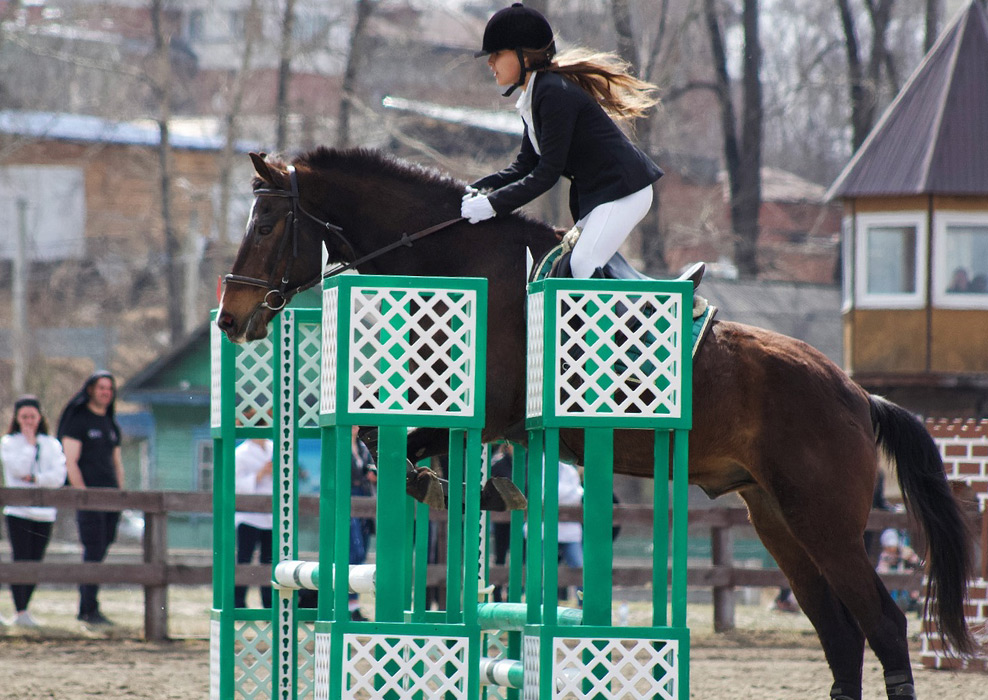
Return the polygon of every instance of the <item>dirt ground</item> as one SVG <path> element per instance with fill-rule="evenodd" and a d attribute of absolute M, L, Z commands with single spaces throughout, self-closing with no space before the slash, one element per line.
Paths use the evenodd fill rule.
<path fill-rule="evenodd" d="M 73 619 L 78 595 L 72 590 L 38 590 L 31 611 L 46 624 L 41 629 L 26 631 L 14 627 L 0 628 L 0 699 L 55 698 L 59 700 L 202 699 L 208 698 L 208 631 L 209 590 L 173 588 L 170 599 L 169 624 L 174 641 L 158 644 L 141 642 L 142 592 L 132 589 L 108 589 L 101 596 L 104 613 L 118 624 L 106 630 L 89 630 Z M 769 612 L 764 604 L 737 607 L 737 632 L 715 635 L 710 630 L 712 615 L 709 605 L 691 605 L 688 621 L 692 635 L 691 674 L 691 698 L 718 700 L 827 698 L 831 679 L 816 639 L 804 615 Z M 923 670 L 916 664 L 914 670 L 919 697 L 956 700 L 984 700 L 988 695 L 986 674 Z M 865 663 L 865 700 L 884 700 L 881 668 L 869 651 Z M 13 616 L 6 587 L 0 596 L 0 615 L 7 619 Z M 644 613 L 631 602 L 631 622 Z M 913 630 L 919 628 L 914 618 L 909 621 Z"/>

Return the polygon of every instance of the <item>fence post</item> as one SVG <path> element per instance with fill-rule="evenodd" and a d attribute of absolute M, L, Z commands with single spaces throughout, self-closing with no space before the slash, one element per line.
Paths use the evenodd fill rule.
<path fill-rule="evenodd" d="M 721 632 L 735 630 L 735 593 L 733 585 L 713 586 L 714 632 Z M 717 567 L 733 568 L 733 535 L 731 527 L 711 527 L 712 564 Z"/>
<path fill-rule="evenodd" d="M 145 641 L 165 641 L 168 637 L 168 586 L 166 565 L 167 561 L 167 513 L 162 511 L 155 512 L 144 512 L 145 527 L 143 541 L 143 561 L 162 572 L 162 580 L 155 585 L 144 586 L 145 607 L 144 612 Z"/>

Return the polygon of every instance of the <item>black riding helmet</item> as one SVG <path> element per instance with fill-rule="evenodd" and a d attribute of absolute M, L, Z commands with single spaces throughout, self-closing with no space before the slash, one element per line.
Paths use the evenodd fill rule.
<path fill-rule="evenodd" d="M 486 26 L 481 50 L 475 53 L 476 58 L 504 50 L 515 50 L 521 66 L 519 81 L 509 87 L 503 95 L 508 96 L 517 88 L 524 84 L 527 70 L 524 59 L 523 50 L 545 51 L 545 64 L 549 63 L 556 52 L 552 29 L 546 18 L 536 10 L 526 7 L 521 3 L 514 3 L 509 7 L 501 9 L 492 16 Z"/>

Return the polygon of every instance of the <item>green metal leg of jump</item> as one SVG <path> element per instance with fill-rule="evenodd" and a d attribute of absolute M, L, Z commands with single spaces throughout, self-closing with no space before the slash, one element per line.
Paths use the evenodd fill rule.
<path fill-rule="evenodd" d="M 613 543 L 611 527 L 597 527 L 584 528 L 584 570 L 593 572 L 592 576 L 584 576 L 584 624 L 605 627 L 611 626 L 611 618 L 613 583 Z M 612 429 L 585 429 L 584 505 L 584 520 L 588 524 L 613 522 L 613 455 L 614 433 Z M 596 677 L 603 678 L 607 671 L 601 664 L 594 668 Z M 589 693 L 593 688 L 589 679 L 584 682 L 584 691 Z M 589 664 L 592 660 L 592 655 L 588 650 L 585 654 L 585 662 Z"/>
<path fill-rule="evenodd" d="M 347 609 L 347 593 L 349 538 L 348 520 L 344 516 L 350 513 L 350 426 L 338 425 L 323 429 L 322 458 L 323 477 L 320 486 L 321 502 L 332 508 L 331 512 L 320 514 L 320 570 L 333 572 L 332 576 L 324 577 L 320 582 L 320 589 L 318 615 L 319 619 L 331 621 L 331 643 L 335 649 L 342 641 L 342 633 L 339 624 L 345 618 Z M 343 671 L 343 654 L 330 654 L 329 697 L 342 697 Z"/>
<path fill-rule="evenodd" d="M 673 469 L 673 537 L 672 544 L 674 565 L 673 570 L 672 598 L 673 604 L 673 626 L 686 631 L 682 638 L 679 654 L 680 662 L 679 680 L 677 688 L 680 700 L 689 700 L 690 656 L 690 640 L 686 622 L 687 592 L 687 571 L 686 567 L 687 555 L 688 499 L 687 489 L 688 469 L 688 430 L 676 430 L 674 434 Z"/>
<path fill-rule="evenodd" d="M 221 698 L 234 696 L 235 674 L 234 640 L 235 636 L 234 596 L 235 551 L 234 528 L 235 422 L 233 418 L 235 403 L 235 368 L 233 359 L 236 347 L 224 340 L 221 345 L 221 355 L 226 361 L 221 362 L 221 406 L 225 415 L 221 421 L 219 440 L 214 441 L 216 464 L 214 470 L 214 484 L 213 557 L 214 567 L 213 590 L 213 608 L 218 611 L 220 663 L 219 694 Z"/>
<path fill-rule="evenodd" d="M 653 553 L 652 569 L 653 573 L 653 599 L 652 603 L 653 615 L 652 626 L 664 626 L 668 625 L 669 583 L 667 574 L 669 562 L 669 498 L 670 468 L 670 432 L 663 430 L 655 430 L 654 455 L 653 519 L 653 533 L 652 537 Z"/>

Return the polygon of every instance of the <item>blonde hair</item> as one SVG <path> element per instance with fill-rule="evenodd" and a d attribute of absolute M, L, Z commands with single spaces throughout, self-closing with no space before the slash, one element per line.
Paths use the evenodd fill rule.
<path fill-rule="evenodd" d="M 593 97 L 611 117 L 620 120 L 633 120 L 645 116 L 650 109 L 658 104 L 657 86 L 632 75 L 629 63 L 613 53 L 593 51 L 581 47 L 563 51 L 546 64 L 546 51 L 531 52 L 532 69 L 542 69 L 557 73 L 578 85 Z"/>

